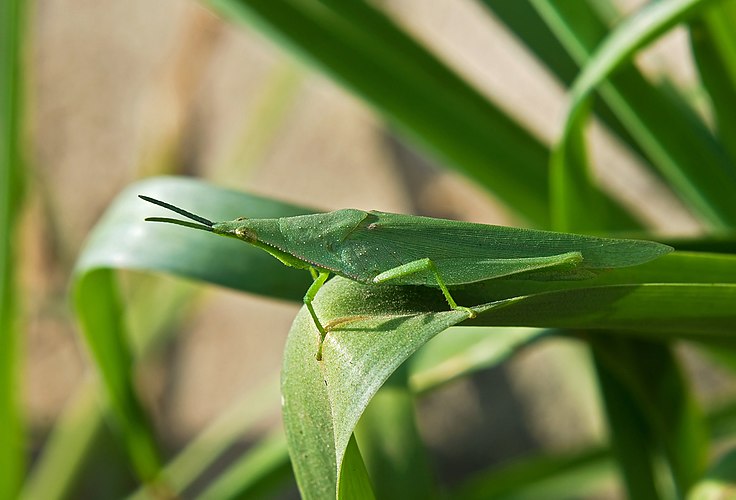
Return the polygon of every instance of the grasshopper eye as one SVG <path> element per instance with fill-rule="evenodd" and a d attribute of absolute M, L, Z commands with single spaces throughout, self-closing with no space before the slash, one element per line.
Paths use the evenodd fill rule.
<path fill-rule="evenodd" d="M 238 227 L 240 228 L 236 228 L 234 232 L 237 237 L 247 242 L 256 241 L 257 237 L 256 232 L 251 229 L 243 227 Z"/>
<path fill-rule="evenodd" d="M 234 220 L 240 222 L 247 220 L 247 218 L 242 216 L 237 218 Z"/>

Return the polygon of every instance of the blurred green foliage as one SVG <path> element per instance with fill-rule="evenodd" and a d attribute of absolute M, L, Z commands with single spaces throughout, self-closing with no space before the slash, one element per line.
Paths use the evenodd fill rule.
<path fill-rule="evenodd" d="M 105 478 L 110 499 L 129 493 L 138 498 L 261 498 L 297 483 L 303 498 L 441 497 L 467 498 L 567 498 L 598 491 L 616 477 L 631 498 L 681 498 L 723 494 L 734 487 L 729 458 L 713 461 L 713 452 L 733 438 L 736 404 L 729 400 L 720 408 L 700 408 L 675 346 L 684 341 L 697 345 L 732 374 L 736 306 L 736 257 L 732 255 L 736 221 L 735 109 L 736 73 L 736 1 L 679 0 L 653 2 L 613 24 L 611 5 L 600 1 L 533 0 L 477 0 L 480 7 L 502 21 L 522 45 L 571 91 L 563 134 L 550 148 L 415 38 L 379 4 L 358 0 L 209 0 L 209 4 L 225 18 L 257 26 L 307 62 L 358 95 L 409 142 L 480 186 L 530 225 L 558 230 L 610 234 L 625 231 L 653 239 L 637 210 L 594 180 L 586 126 L 595 116 L 701 223 L 704 236 L 681 242 L 684 249 L 721 241 L 716 253 L 680 252 L 634 269 L 617 270 L 590 281 L 542 283 L 503 279 L 463 289 L 463 303 L 483 304 L 477 322 L 459 326 L 465 315 L 447 309 L 435 291 L 410 287 L 369 289 L 344 279 L 332 279 L 320 293 L 315 306 L 327 317 L 362 316 L 330 333 L 324 363 L 314 362 L 314 335 L 304 310 L 295 319 L 285 351 L 281 386 L 286 434 L 270 434 L 222 466 L 220 462 L 264 410 L 268 394 L 226 413 L 174 457 L 162 450 L 134 381 L 137 362 L 163 338 L 190 294 L 169 292 L 169 303 L 141 309 L 148 336 L 134 339 L 126 312 L 130 305 L 119 292 L 118 269 L 170 274 L 268 297 L 298 301 L 308 285 L 308 277 L 241 243 L 203 233 L 143 223 L 149 208 L 135 197 L 144 193 L 219 220 L 233 218 L 247 205 L 251 217 L 280 217 L 314 210 L 180 178 L 155 178 L 137 182 L 121 193 L 95 228 L 77 262 L 73 288 L 74 311 L 100 381 L 85 383 L 58 422 L 28 474 L 19 398 L 18 313 L 13 302 L 14 226 L 20 212 L 19 179 L 22 174 L 22 1 L 0 3 L 0 218 L 0 427 L 4 432 L 0 455 L 0 498 L 71 498 L 93 473 Z M 416 399 L 454 380 L 503 363 L 522 348 L 553 338 L 571 338 L 588 349 L 595 369 L 580 376 L 596 379 L 609 429 L 609 444 L 594 443 L 577 453 L 543 453 L 474 475 L 458 485 L 439 485 L 415 421 Z M 633 57 L 679 24 L 687 29 L 711 120 L 701 114 L 685 94 L 642 74 Z M 129 470 L 134 471 L 140 488 L 134 492 Z M 113 421 L 114 440 L 103 421 Z"/>

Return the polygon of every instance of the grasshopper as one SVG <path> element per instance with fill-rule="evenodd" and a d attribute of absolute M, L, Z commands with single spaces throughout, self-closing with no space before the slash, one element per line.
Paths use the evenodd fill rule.
<path fill-rule="evenodd" d="M 332 273 L 365 284 L 422 285 L 440 289 L 451 309 L 465 311 L 470 319 L 477 315 L 472 308 L 458 305 L 450 293 L 451 287 L 497 278 L 520 275 L 527 279 L 586 279 L 606 269 L 638 265 L 673 251 L 672 247 L 651 241 L 606 238 L 456 221 L 417 216 L 351 209 L 282 218 L 251 219 L 243 217 L 223 222 L 215 222 L 154 198 L 140 195 L 142 199 L 186 217 L 189 221 L 162 217 L 148 217 L 146 221 L 165 222 L 236 238 L 264 250 L 288 266 L 309 271 L 314 281 L 304 296 L 304 302 L 320 335 L 317 359 L 321 361 L 323 344 L 327 331 L 316 314 L 312 303 L 318 291 Z"/>

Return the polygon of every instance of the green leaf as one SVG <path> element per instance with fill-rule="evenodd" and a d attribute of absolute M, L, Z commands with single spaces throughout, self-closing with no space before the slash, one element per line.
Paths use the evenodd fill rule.
<path fill-rule="evenodd" d="M 104 422 L 99 405 L 99 384 L 90 377 L 79 386 L 60 417 L 56 419 L 53 431 L 44 444 L 42 456 L 37 460 L 18 497 L 21 500 L 33 500 L 41 498 L 48 500 L 60 500 L 69 497 L 74 483 L 80 473 L 93 442 L 103 429 Z"/>
<path fill-rule="evenodd" d="M 633 63 L 623 61 L 606 81 L 601 82 L 597 91 L 616 116 L 624 125 L 627 132 L 623 137 L 628 137 L 638 151 L 652 162 L 661 164 L 661 169 L 666 169 L 669 161 L 688 164 L 695 158 L 706 158 L 717 165 L 724 160 L 718 156 L 720 147 L 703 122 L 688 109 L 688 104 L 674 94 L 663 92 L 644 77 Z M 551 1 L 535 1 L 534 5 L 580 65 L 584 65 L 607 36 L 610 30 L 591 5 L 585 2 L 573 3 L 555 0 Z"/>
<path fill-rule="evenodd" d="M 134 365 L 128 335 L 112 269 L 119 268 L 165 272 L 275 297 L 296 299 L 302 295 L 309 282 L 307 273 L 299 273 L 285 267 L 263 252 L 236 241 L 192 231 L 144 222 L 146 216 L 156 215 L 157 209 L 137 198 L 141 193 L 169 200 L 215 218 L 228 219 L 241 215 L 260 217 L 294 215 L 308 211 L 302 208 L 210 186 L 193 180 L 160 178 L 134 184 L 121 194 L 96 227 L 77 263 L 74 286 L 75 306 L 85 340 L 101 377 L 119 429 L 137 473 L 146 481 L 154 481 L 162 464 L 153 433 L 135 392 L 132 380 Z"/>
<path fill-rule="evenodd" d="M 370 399 L 399 365 L 430 338 L 466 317 L 467 313 L 454 311 L 440 314 L 431 313 L 403 316 L 416 307 L 421 296 L 414 287 L 364 286 L 355 294 L 357 283 L 336 277 L 325 285 L 319 295 L 325 298 L 325 292 L 338 300 L 327 303 L 323 300 L 316 304 L 317 315 L 327 318 L 350 316 L 357 320 L 328 334 L 322 363 L 315 360 L 319 336 L 308 313 L 303 309 L 297 317 L 287 340 L 282 376 L 283 416 L 295 473 L 302 494 L 306 499 L 335 497 L 337 480 L 353 430 Z M 444 298 L 433 296 L 430 303 L 437 308 Z M 367 313 L 376 315 L 364 320 L 356 319 Z"/>
<path fill-rule="evenodd" d="M 0 94 L 0 426 L 3 436 L 3 444 L 0 449 L 0 498 L 14 498 L 18 492 L 24 475 L 26 456 L 26 444 L 20 407 L 21 393 L 20 370 L 19 361 L 21 357 L 19 330 L 15 296 L 15 251 L 17 239 L 16 226 L 20 210 L 21 184 L 23 171 L 22 130 L 22 95 L 23 75 L 22 55 L 25 19 L 24 15 L 25 3 L 17 0 L 9 0 L 0 3 Z"/>
<path fill-rule="evenodd" d="M 736 434 L 736 401 L 729 401 L 724 404 L 723 402 L 708 414 L 708 424 L 712 431 L 712 437 L 717 440 L 727 439 Z M 733 356 L 730 356 L 729 363 L 732 365 L 727 368 L 733 369 Z M 713 351 L 719 355 L 723 350 Z M 732 352 L 726 351 L 726 355 L 732 354 Z"/>
<path fill-rule="evenodd" d="M 680 496 L 684 496 L 704 471 L 707 452 L 707 428 L 691 392 L 684 379 L 681 369 L 670 345 L 648 341 L 621 338 L 613 335 L 595 335 L 591 338 L 600 373 L 604 367 L 608 377 L 614 377 L 620 386 L 616 392 L 622 398 L 606 402 L 609 411 L 621 412 L 621 408 L 634 407 L 643 415 L 644 434 L 651 440 L 650 444 L 662 449 L 669 463 L 674 482 Z M 619 454 L 621 461 L 631 467 L 637 460 L 635 456 L 642 454 L 634 449 Z M 631 426 L 627 426 L 612 434 L 614 449 L 617 439 L 631 439 Z M 628 406 L 621 399 L 629 400 Z"/>
<path fill-rule="evenodd" d="M 355 431 L 355 435 L 370 476 L 374 478 L 374 489 L 378 498 L 428 499 L 432 497 L 435 489 L 429 464 L 416 422 L 414 396 L 409 388 L 407 368 L 401 366 L 387 381 L 373 398 L 363 414 Z"/>
<path fill-rule="evenodd" d="M 693 489 L 687 497 L 688 500 L 713 500 L 731 498 L 736 490 L 736 451 L 732 448 L 726 452 L 722 454 L 705 476 Z"/>
<path fill-rule="evenodd" d="M 522 328 L 463 327 L 451 327 L 437 336 L 423 347 L 409 360 L 410 378 L 410 387 L 414 393 L 420 395 L 473 372 L 489 368 L 510 357 L 525 347 L 548 336 L 551 331 L 542 329 Z"/>
<path fill-rule="evenodd" d="M 88 381 L 78 388 L 58 418 L 25 483 L 20 498 L 27 500 L 42 498 L 50 500 L 67 498 L 78 482 L 88 482 L 97 471 L 88 465 L 99 461 L 99 456 L 109 456 L 109 427 L 105 426 L 105 421 L 110 419 L 111 410 L 101 392 L 99 384 Z M 278 406 L 278 381 L 274 380 L 249 393 L 247 400 L 227 410 L 186 446 L 162 471 L 169 487 L 176 495 L 182 492 L 241 438 L 263 413 Z M 135 293 L 126 301 L 126 316 L 134 321 L 130 322 L 133 348 L 137 358 L 145 358 L 174 328 L 174 323 L 182 317 L 181 311 L 190 307 L 195 286 L 182 281 L 142 275 L 135 277 Z M 105 480 L 109 495 L 121 495 L 130 491 L 130 475 L 121 456 L 114 464 L 108 460 L 104 468 L 110 469 Z M 254 489 L 268 487 L 269 477 L 252 478 L 252 479 L 248 487 Z M 154 493 L 142 487 L 133 498 L 150 499 Z M 117 494 L 110 482 L 116 467 L 120 478 L 111 480 L 118 486 Z M 284 441 L 283 456 L 288 455 Z"/>
<path fill-rule="evenodd" d="M 239 216 L 260 217 L 280 217 L 315 212 L 301 207 L 216 187 L 208 184 L 182 178 L 158 178 L 134 184 L 121 193 L 91 234 L 86 246 L 77 263 L 77 273 L 98 268 L 115 268 L 162 272 L 272 297 L 300 300 L 310 282 L 308 274 L 287 268 L 263 251 L 227 238 L 215 238 L 211 234 L 143 221 L 147 217 L 167 214 L 165 210 L 156 207 L 137 198 L 138 194 L 144 194 L 173 203 L 216 220 L 229 220 Z"/>
<path fill-rule="evenodd" d="M 681 21 L 686 19 L 709 2 L 702 0 L 673 0 L 650 4 L 621 24 L 606 40 L 592 57 L 571 90 L 571 105 L 568 112 L 562 138 L 553 152 L 552 161 L 553 215 L 560 228 L 572 227 L 565 222 L 586 223 L 579 213 L 589 209 L 587 205 L 594 191 L 589 187 L 581 193 L 579 203 L 569 199 L 568 185 L 581 189 L 589 185 L 587 160 L 583 147 L 583 130 L 588 114 L 589 102 L 594 91 L 623 63 L 639 49 Z M 715 228 L 724 229 L 736 225 L 736 207 L 732 202 L 732 193 L 736 188 L 736 171 L 725 155 L 712 141 L 699 146 L 695 143 L 682 141 L 682 134 L 670 137 L 666 145 L 659 144 L 653 136 L 649 138 L 655 142 L 645 148 L 650 156 L 659 158 L 657 165 L 673 187 L 693 209 Z"/>
<path fill-rule="evenodd" d="M 724 147 L 729 151 L 732 162 L 736 162 L 736 119 L 730 111 L 736 104 L 736 34 L 733 29 L 736 19 L 736 2 L 732 1 L 722 1 L 710 7 L 698 18 L 690 22 L 690 40 L 702 82 L 711 99 L 711 108 L 716 120 L 717 133 Z"/>
<path fill-rule="evenodd" d="M 526 326 L 564 328 L 606 328 L 641 332 L 653 338 L 687 338 L 704 340 L 729 338 L 736 318 L 732 305 L 736 299 L 736 285 L 684 284 L 640 284 L 577 289 L 543 293 L 525 297 L 507 299 L 487 306 L 494 313 L 479 317 L 477 323 L 492 326 Z M 563 309 L 560 304 L 567 304 Z"/>
<path fill-rule="evenodd" d="M 551 209 L 553 228 L 558 231 L 593 232 L 603 229 L 611 231 L 623 231 L 640 228 L 630 215 L 619 207 L 607 203 L 607 199 L 594 183 L 587 168 L 588 159 L 587 146 L 584 130 L 581 126 L 570 131 L 558 145 L 551 160 L 551 170 L 550 189 L 554 196 Z M 585 103 L 586 109 L 590 103 Z"/>
<path fill-rule="evenodd" d="M 253 0 L 209 0 L 209 4 L 225 16 L 237 20 L 251 20 L 368 101 L 408 135 L 445 160 L 447 167 L 456 169 L 495 194 L 521 215 L 538 226 L 548 226 L 547 148 L 443 64 L 379 11 L 362 1 L 341 2 L 331 1 L 317 2 Z"/>
<path fill-rule="evenodd" d="M 327 383 L 323 380 L 321 370 L 322 365 L 315 362 L 316 344 L 308 334 L 311 317 L 302 311 L 296 318 L 292 331 L 304 332 L 304 334 L 290 334 L 286 347 L 282 372 L 282 411 L 284 418 L 284 424 L 296 480 L 303 498 L 335 498 L 337 493 L 337 464 L 334 442 L 335 436 L 330 414 Z"/>
<path fill-rule="evenodd" d="M 551 499 L 575 498 L 584 496 L 589 490 L 593 491 L 600 479 L 610 474 L 611 465 L 610 452 L 604 448 L 595 447 L 576 452 L 571 452 L 554 455 L 540 455 L 522 458 L 505 465 L 477 474 L 452 493 L 452 498 L 465 500 L 498 499 L 531 500 L 540 498 Z"/>
<path fill-rule="evenodd" d="M 503 0 L 480 0 L 482 4 L 504 23 L 509 30 L 516 36 L 518 42 L 522 44 L 536 56 L 540 64 L 545 66 L 564 84 L 571 84 L 580 69 L 573 58 L 569 54 L 535 9 L 532 2 L 523 2 Z"/>
<path fill-rule="evenodd" d="M 136 396 L 132 381 L 132 355 L 126 338 L 126 328 L 123 322 L 123 308 L 117 293 L 117 285 L 111 271 L 107 269 L 98 269 L 87 272 L 76 280 L 74 298 L 77 315 L 88 347 L 102 377 L 111 406 L 118 417 L 118 424 L 124 437 L 124 442 L 138 476 L 147 483 L 154 483 L 162 462 L 161 458 L 147 418 Z"/>
<path fill-rule="evenodd" d="M 266 381 L 258 390 L 252 391 L 241 401 L 237 402 L 221 414 L 201 432 L 187 444 L 185 448 L 168 462 L 162 472 L 173 492 L 180 495 L 203 478 L 209 469 L 214 466 L 258 423 L 278 406 L 278 379 Z M 274 432 L 255 444 L 226 471 L 207 488 L 207 493 L 210 497 L 221 498 L 228 496 L 241 497 L 250 494 L 261 494 L 279 487 L 292 475 L 285 440 L 281 433 Z M 154 493 L 142 487 L 132 496 L 128 500 L 139 500 L 156 499 Z"/>
<path fill-rule="evenodd" d="M 205 499 L 220 499 L 261 498 L 265 497 L 284 485 L 291 476 L 291 468 L 284 434 L 279 430 L 267 436 L 244 453 L 242 457 L 229 467 L 197 498 Z"/>
<path fill-rule="evenodd" d="M 315 361 L 319 335 L 305 309 L 299 314 L 290 332 L 282 374 L 282 385 L 284 420 L 298 484 L 303 496 L 316 498 L 333 495 L 346 447 L 360 416 L 375 393 L 401 363 L 437 334 L 467 319 L 465 312 L 448 310 L 441 292 L 423 287 L 364 285 L 336 277 L 322 288 L 315 304 L 317 315 L 332 327 L 325 340 L 323 362 Z M 736 318 L 736 283 L 713 284 L 697 282 L 721 271 L 722 260 L 689 256 L 692 283 L 648 283 L 644 280 L 657 274 L 657 267 L 639 275 L 635 270 L 649 265 L 611 272 L 603 279 L 573 282 L 526 282 L 522 280 L 494 280 L 454 291 L 457 303 L 473 305 L 493 297 L 499 300 L 474 307 L 479 316 L 467 324 L 495 326 L 533 326 L 544 327 L 621 329 L 663 340 L 697 335 L 701 339 L 730 338 Z M 559 288 L 521 296 L 517 292 L 527 284 Z M 734 279 L 736 259 L 730 258 L 731 274 L 723 279 Z M 683 270 L 681 277 L 689 277 Z"/>
<path fill-rule="evenodd" d="M 338 487 L 337 500 L 372 500 L 375 498 L 370 480 L 359 450 L 354 436 L 351 436 L 346 449 L 338 483 Z"/>
<path fill-rule="evenodd" d="M 592 50 L 608 34 L 608 26 L 596 13 L 593 7 L 586 2 L 578 2 L 556 3 L 547 1 L 539 2 L 523 2 L 503 0 L 482 0 L 483 4 L 493 11 L 522 44 L 536 55 L 540 63 L 550 70 L 566 87 L 572 84 L 579 71 L 579 67 L 588 59 L 576 42 L 572 46 L 563 25 L 556 23 L 557 19 L 554 13 L 557 9 L 569 7 L 569 12 L 575 19 L 569 19 L 569 28 L 575 30 L 575 35 L 571 41 L 589 43 Z M 644 155 L 630 133 L 611 109 L 616 104 L 596 100 L 594 107 L 596 115 L 633 150 L 640 154 Z"/>
<path fill-rule="evenodd" d="M 617 459 L 629 497 L 633 499 L 650 499 L 655 500 L 661 498 L 654 468 L 653 444 L 646 419 L 637 403 L 626 386 L 601 359 L 598 354 L 605 349 L 605 338 L 601 342 L 593 344 L 600 347 L 599 351 L 594 350 L 594 359 L 602 398 L 605 406 L 609 432 L 609 439 L 614 457 Z"/>

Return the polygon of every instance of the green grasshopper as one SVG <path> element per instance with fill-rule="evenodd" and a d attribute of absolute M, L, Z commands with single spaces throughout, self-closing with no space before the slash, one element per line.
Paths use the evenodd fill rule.
<path fill-rule="evenodd" d="M 250 219 L 243 217 L 224 222 L 214 222 L 162 201 L 141 195 L 142 199 L 170 210 L 195 222 L 162 217 L 150 217 L 145 220 L 170 223 L 236 238 L 264 250 L 288 266 L 308 270 L 314 280 L 304 296 L 304 302 L 320 335 L 317 359 L 321 359 L 322 347 L 327 331 L 317 316 L 312 303 L 318 291 L 332 273 L 364 284 L 423 285 L 440 289 L 451 309 L 465 311 L 472 319 L 477 313 L 471 308 L 457 305 L 450 292 L 450 287 L 492 279 L 519 275 L 527 279 L 586 279 L 606 269 L 638 265 L 670 252 L 673 248 L 655 242 L 624 239 L 614 239 L 455 221 L 425 217 L 352 209 L 298 216 L 267 219 Z"/>

